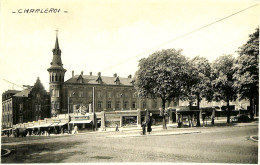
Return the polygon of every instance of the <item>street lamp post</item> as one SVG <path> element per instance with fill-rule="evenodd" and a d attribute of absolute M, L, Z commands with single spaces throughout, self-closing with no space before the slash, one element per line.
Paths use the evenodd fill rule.
<path fill-rule="evenodd" d="M 69 127 L 69 121 L 70 123 L 69 118 L 69 105 L 70 107 L 69 102 L 69 95 L 68 98 L 68 135 L 70 130 Z"/>
<path fill-rule="evenodd" d="M 70 131 L 69 123 L 70 121 L 70 113 L 69 115 L 70 108 L 70 104 L 69 100 L 70 96 L 68 96 L 68 134 Z M 71 94 L 74 95 L 76 93 L 74 92 Z"/>
<path fill-rule="evenodd" d="M 93 128 L 95 132 L 96 130 L 96 120 L 95 107 L 95 87 L 93 87 Z"/>

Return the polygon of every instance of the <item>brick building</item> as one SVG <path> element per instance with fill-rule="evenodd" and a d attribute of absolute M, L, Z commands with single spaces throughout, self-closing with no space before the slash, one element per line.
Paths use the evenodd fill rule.
<path fill-rule="evenodd" d="M 20 92 L 21 91 L 13 90 L 7 90 L 9 91 L 5 91 L 2 95 L 2 128 L 9 128 L 13 126 L 13 124 L 16 124 L 17 122 L 17 118 L 16 114 L 14 110 L 15 97 L 14 96 L 15 94 Z"/>
<path fill-rule="evenodd" d="M 16 124 L 21 123 L 40 120 L 50 116 L 50 97 L 49 95 L 44 88 L 38 77 L 34 85 L 35 86 L 29 86 L 21 91 L 9 90 L 3 93 L 2 96 L 2 128 L 9 128 Z"/>

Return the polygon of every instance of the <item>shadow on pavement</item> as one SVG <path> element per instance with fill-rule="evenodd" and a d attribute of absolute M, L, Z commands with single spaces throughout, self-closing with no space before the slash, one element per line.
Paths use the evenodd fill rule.
<path fill-rule="evenodd" d="M 5 157 L 2 157 L 1 162 L 2 163 L 50 163 L 48 162 L 56 163 L 60 162 L 70 156 L 75 155 L 75 152 L 66 152 L 66 149 L 71 148 L 76 145 L 81 144 L 78 142 L 53 142 L 49 143 L 44 143 L 24 144 L 14 145 L 2 146 L 2 148 L 12 150 L 12 152 L 9 156 Z M 60 153 L 59 150 L 63 150 Z M 81 152 L 77 152 L 78 155 Z"/>

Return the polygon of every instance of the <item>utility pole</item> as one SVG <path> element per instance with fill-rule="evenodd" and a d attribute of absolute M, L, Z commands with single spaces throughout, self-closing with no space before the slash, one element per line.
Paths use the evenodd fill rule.
<path fill-rule="evenodd" d="M 95 107 L 95 87 L 93 87 L 93 130 L 96 131 L 96 120 Z"/>

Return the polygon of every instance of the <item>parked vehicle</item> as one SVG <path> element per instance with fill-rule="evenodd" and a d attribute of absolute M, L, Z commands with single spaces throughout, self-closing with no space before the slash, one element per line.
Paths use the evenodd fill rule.
<path fill-rule="evenodd" d="M 245 122 L 249 122 L 250 121 L 250 117 L 249 119 L 248 115 L 242 114 L 238 114 L 238 115 L 232 118 L 232 122 L 239 122 L 237 123 L 241 122 L 241 123 Z"/>

